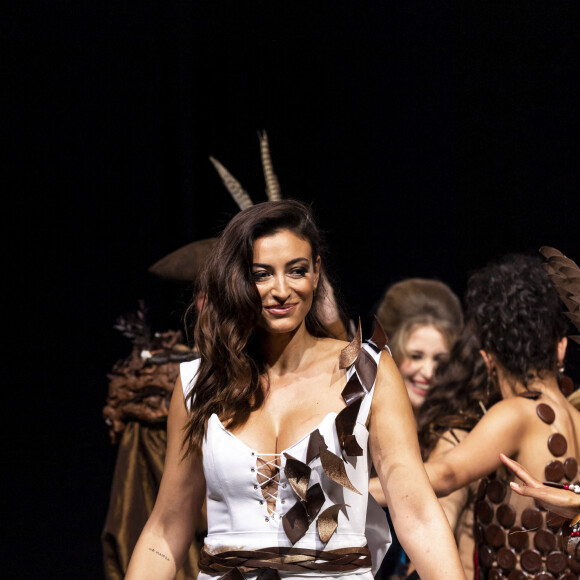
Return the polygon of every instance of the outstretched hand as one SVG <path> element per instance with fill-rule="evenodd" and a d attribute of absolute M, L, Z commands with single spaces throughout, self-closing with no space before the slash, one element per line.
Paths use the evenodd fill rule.
<path fill-rule="evenodd" d="M 544 485 L 528 472 L 527 469 L 517 462 L 500 453 L 500 459 L 523 483 L 510 482 L 511 489 L 520 495 L 530 497 L 539 501 L 548 510 L 569 519 L 574 518 L 578 513 L 580 509 L 580 496 L 568 490 L 563 489 L 559 489 Z"/>

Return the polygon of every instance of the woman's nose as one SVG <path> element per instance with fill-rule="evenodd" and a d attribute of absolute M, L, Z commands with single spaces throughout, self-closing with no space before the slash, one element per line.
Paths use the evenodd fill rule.
<path fill-rule="evenodd" d="M 279 300 L 284 300 L 288 298 L 290 293 L 288 284 L 284 275 L 274 277 L 274 284 L 272 289 L 272 293 L 275 298 Z"/>
<path fill-rule="evenodd" d="M 422 373 L 425 379 L 430 380 L 432 379 L 437 365 L 438 364 L 434 361 L 428 359 L 423 362 L 422 369 Z"/>

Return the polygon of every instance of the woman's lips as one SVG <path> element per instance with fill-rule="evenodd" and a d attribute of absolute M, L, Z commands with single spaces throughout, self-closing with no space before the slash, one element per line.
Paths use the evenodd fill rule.
<path fill-rule="evenodd" d="M 296 304 L 283 304 L 285 305 L 280 305 L 266 306 L 265 309 L 270 313 L 278 316 L 282 316 L 290 313 L 296 308 Z"/>
<path fill-rule="evenodd" d="M 416 393 L 417 395 L 422 396 L 424 397 L 429 389 L 431 383 L 425 382 L 410 381 L 412 391 Z"/>

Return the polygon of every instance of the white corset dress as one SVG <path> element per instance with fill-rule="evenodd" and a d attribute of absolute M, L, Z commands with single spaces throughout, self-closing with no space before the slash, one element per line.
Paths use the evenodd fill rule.
<path fill-rule="evenodd" d="M 366 424 L 374 390 L 374 384 L 362 398 L 352 433 L 362 449 L 362 455 L 350 458 L 344 462 L 348 478 L 359 494 L 330 479 L 323 469 L 320 457 L 306 461 L 310 435 L 318 430 L 330 452 L 339 457 L 343 455 L 335 423 L 337 413 L 329 412 L 316 428 L 279 455 L 280 475 L 275 512 L 270 512 L 258 482 L 257 457 L 272 459 L 256 449 L 250 448 L 224 427 L 217 415 L 210 416 L 203 445 L 203 466 L 206 484 L 208 532 L 205 542 L 208 552 L 230 550 L 253 550 L 275 546 L 327 550 L 342 548 L 368 546 L 372 555 L 372 571 L 376 572 L 391 542 L 390 533 L 384 512 L 368 493 L 370 461 Z M 315 521 L 310 524 L 305 534 L 293 545 L 283 529 L 283 517 L 298 499 L 284 472 L 288 455 L 310 466 L 310 486 L 319 483 L 324 493 L 324 502 L 319 513 L 335 504 L 347 504 L 339 511 L 336 530 L 325 544 L 321 539 Z M 371 567 L 365 567 L 351 572 L 334 573 L 315 571 L 279 573 L 284 578 L 315 576 L 321 578 L 338 576 L 360 580 L 372 578 Z M 195 375 L 199 366 L 199 359 L 181 364 L 181 378 L 186 398 L 194 386 Z M 380 354 L 365 344 L 364 348 L 378 365 Z M 356 372 L 354 363 L 347 370 L 347 380 Z M 219 577 L 200 572 L 199 580 Z M 252 574 L 243 573 L 247 577 L 256 577 Z"/>

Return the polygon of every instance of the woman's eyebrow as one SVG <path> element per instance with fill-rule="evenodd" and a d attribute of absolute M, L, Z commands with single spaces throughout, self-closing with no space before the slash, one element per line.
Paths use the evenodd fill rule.
<path fill-rule="evenodd" d="M 284 265 L 289 266 L 290 266 L 298 262 L 304 261 L 309 263 L 309 259 L 304 257 L 299 257 L 294 259 L 293 259 L 288 262 Z M 269 264 L 259 263 L 254 262 L 251 267 L 256 267 L 269 268 L 273 267 Z"/>

